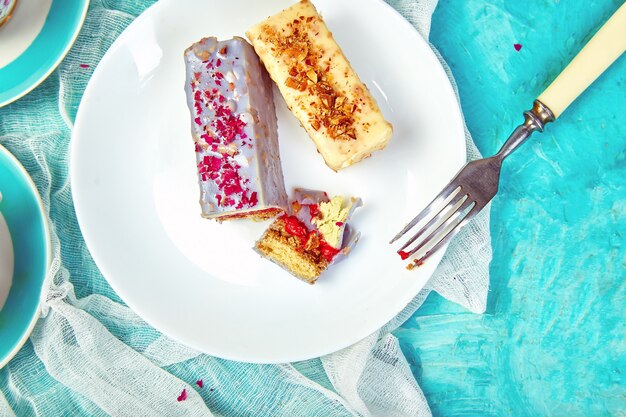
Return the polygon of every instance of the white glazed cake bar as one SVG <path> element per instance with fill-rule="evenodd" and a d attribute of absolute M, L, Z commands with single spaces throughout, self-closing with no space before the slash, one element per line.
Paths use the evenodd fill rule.
<path fill-rule="evenodd" d="M 308 0 L 304 0 L 249 29 L 247 35 L 272 78 L 276 83 L 288 106 L 300 122 L 316 145 L 327 165 L 334 170 L 342 169 L 385 147 L 392 135 L 392 126 L 384 118 L 376 102 L 365 85 L 358 77 L 315 8 Z"/>

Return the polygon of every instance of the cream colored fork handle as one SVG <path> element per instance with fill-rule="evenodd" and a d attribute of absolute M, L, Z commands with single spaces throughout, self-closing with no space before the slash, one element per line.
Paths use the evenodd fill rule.
<path fill-rule="evenodd" d="M 537 99 L 551 110 L 556 118 L 598 77 L 626 50 L 626 1 L 599 30 L 571 62 Z"/>

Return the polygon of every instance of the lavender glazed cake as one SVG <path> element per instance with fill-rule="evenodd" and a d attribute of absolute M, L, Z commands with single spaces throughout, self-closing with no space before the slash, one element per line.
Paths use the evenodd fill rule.
<path fill-rule="evenodd" d="M 277 139 L 277 122 L 270 78 L 250 45 L 243 38 L 235 37 L 229 40 L 219 41 L 214 37 L 208 37 L 194 44 L 185 51 L 186 77 L 185 89 L 191 117 L 191 130 L 195 145 L 196 157 L 200 188 L 200 204 L 203 217 L 220 221 L 241 218 L 264 220 L 275 216 L 287 208 L 287 201 Z"/>

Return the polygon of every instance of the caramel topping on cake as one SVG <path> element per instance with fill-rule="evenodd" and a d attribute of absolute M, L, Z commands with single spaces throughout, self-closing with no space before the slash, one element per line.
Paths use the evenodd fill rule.
<path fill-rule="evenodd" d="M 280 32 L 266 24 L 261 27 L 260 39 L 272 46 L 271 50 L 289 66 L 289 77 L 285 81 L 286 86 L 301 92 L 307 92 L 310 98 L 310 107 L 317 112 L 308 112 L 309 121 L 314 129 L 319 130 L 323 125 L 331 139 L 342 140 L 356 140 L 355 121 L 353 114 L 359 106 L 350 103 L 346 95 L 333 86 L 332 78 L 328 72 L 333 63 L 332 56 L 322 62 L 325 51 L 318 47 L 313 47 L 310 36 L 315 33 L 316 24 L 322 19 L 316 16 L 301 16 L 289 23 Z"/>
<path fill-rule="evenodd" d="M 366 86 L 359 78 L 320 15 L 310 1 L 306 0 L 297 3 L 249 29 L 247 35 L 281 93 L 287 105 L 310 136 L 327 165 L 334 170 L 342 169 L 369 156 L 373 152 L 384 148 L 391 137 L 393 129 L 390 123 L 385 120 L 374 98 Z"/>

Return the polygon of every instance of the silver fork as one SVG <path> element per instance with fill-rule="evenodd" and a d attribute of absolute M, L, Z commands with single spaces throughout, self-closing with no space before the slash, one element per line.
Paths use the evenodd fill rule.
<path fill-rule="evenodd" d="M 421 249 L 428 247 L 435 237 L 440 239 L 418 259 L 417 263 L 421 263 L 428 257 L 455 236 L 465 224 L 478 214 L 497 193 L 501 168 L 503 160 L 522 144 L 534 131 L 543 131 L 545 124 L 554 120 L 554 114 L 544 105 L 536 99 L 533 109 L 524 113 L 525 120 L 523 124 L 516 128 L 497 154 L 491 157 L 469 162 L 448 184 L 432 202 L 397 234 L 389 243 L 393 243 L 423 220 L 429 218 L 431 219 L 415 233 L 398 251 L 401 257 L 405 259 L 413 255 Z M 418 239 L 421 239 L 416 246 L 408 251 L 404 250 Z"/>
<path fill-rule="evenodd" d="M 421 251 L 422 255 L 414 260 L 414 265 L 419 265 L 448 242 L 493 199 L 497 192 L 503 160 L 515 150 L 535 131 L 543 131 L 545 124 L 553 121 L 599 76 L 626 50 L 626 3 L 624 3 L 602 27 L 572 61 L 544 92 L 535 101 L 532 109 L 524 113 L 524 123 L 516 128 L 495 156 L 468 162 L 432 202 L 400 231 L 389 243 L 394 243 L 419 224 L 429 219 L 418 231 L 401 246 L 398 252 L 402 259 L 406 259 Z"/>

